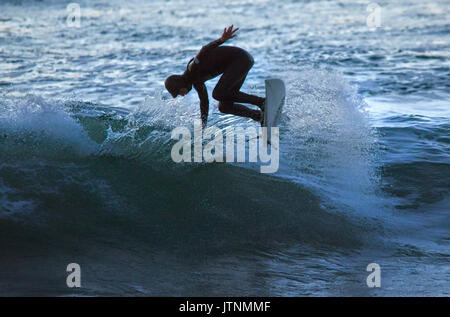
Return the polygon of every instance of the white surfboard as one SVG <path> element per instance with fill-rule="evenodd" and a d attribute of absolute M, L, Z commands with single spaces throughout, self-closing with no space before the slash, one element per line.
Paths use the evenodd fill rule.
<path fill-rule="evenodd" d="M 280 120 L 282 108 L 284 104 L 285 98 L 285 86 L 284 82 L 280 79 L 267 79 L 265 81 L 266 97 L 265 106 L 263 114 L 264 118 L 262 126 L 267 128 L 267 135 L 263 134 L 265 138 L 266 136 L 269 144 L 271 140 L 271 128 L 278 126 Z"/>

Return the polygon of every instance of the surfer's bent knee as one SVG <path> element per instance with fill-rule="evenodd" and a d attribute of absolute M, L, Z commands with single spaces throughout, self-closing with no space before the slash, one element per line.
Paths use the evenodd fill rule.
<path fill-rule="evenodd" d="M 226 90 L 221 87 L 216 86 L 213 91 L 212 93 L 212 97 L 219 102 L 224 100 L 225 98 L 226 100 L 227 95 Z"/>

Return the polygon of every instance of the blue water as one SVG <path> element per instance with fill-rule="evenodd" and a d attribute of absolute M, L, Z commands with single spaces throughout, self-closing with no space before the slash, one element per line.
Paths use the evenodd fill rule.
<path fill-rule="evenodd" d="M 372 29 L 366 24 L 368 1 L 148 1 L 78 1 L 81 9 L 80 27 L 68 27 L 66 1 L 9 1 L 0 3 L 0 295 L 99 296 L 103 295 L 186 296 L 448 296 L 450 292 L 450 101 L 450 6 L 448 1 L 380 1 L 380 27 Z M 196 93 L 173 100 L 163 88 L 163 79 L 173 73 L 182 73 L 186 63 L 202 45 L 220 36 L 222 28 L 231 24 L 240 27 L 239 35 L 229 43 L 244 48 L 256 59 L 242 90 L 263 96 L 265 78 L 276 77 L 285 80 L 288 92 L 280 127 L 280 170 L 274 175 L 260 174 L 258 164 L 175 164 L 170 157 L 172 128 L 191 125 L 200 116 Z M 254 127 L 255 122 L 219 113 L 211 97 L 209 125 Z M 81 264 L 82 288 L 73 289 L 66 287 L 66 265 L 73 262 Z M 381 288 L 368 288 L 366 282 L 368 263 L 378 263 L 381 268 Z M 211 94 L 216 78 L 206 84 Z"/>

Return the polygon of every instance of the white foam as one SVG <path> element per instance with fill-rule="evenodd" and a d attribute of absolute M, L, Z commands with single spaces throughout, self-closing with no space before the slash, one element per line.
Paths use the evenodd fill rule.
<path fill-rule="evenodd" d="M 375 131 L 369 124 L 364 110 L 365 102 L 358 94 L 356 88 L 352 86 L 338 73 L 330 70 L 309 68 L 303 71 L 287 74 L 292 80 L 286 80 L 288 84 L 286 102 L 282 127 L 280 151 L 282 156 L 280 174 L 313 187 L 314 187 L 334 203 L 341 202 L 360 212 L 372 214 L 374 208 L 370 207 L 374 194 L 377 178 L 374 166 L 374 158 L 377 154 L 377 139 Z"/>
<path fill-rule="evenodd" d="M 60 101 L 47 101 L 34 95 L 28 95 L 23 98 L 3 98 L 0 107 L 0 130 L 8 145 L 12 147 L 16 147 L 20 146 L 18 140 L 28 140 L 27 146 L 22 149 L 28 152 L 32 152 L 48 155 L 60 155 L 62 151 L 69 151 L 71 155 L 87 156 L 95 152 L 97 145 L 89 137 L 87 133 Z"/>

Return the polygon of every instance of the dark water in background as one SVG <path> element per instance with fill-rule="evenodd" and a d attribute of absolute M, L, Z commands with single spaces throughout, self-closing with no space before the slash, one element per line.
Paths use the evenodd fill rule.
<path fill-rule="evenodd" d="M 255 295 L 290 296 L 313 295 L 357 296 L 450 295 L 449 244 L 450 125 L 449 88 L 449 1 L 381 1 L 381 27 L 372 32 L 366 25 L 368 1 L 236 1 L 225 4 L 205 1 L 130 1 L 79 1 L 82 11 L 81 28 L 68 28 L 66 3 L 55 1 L 2 1 L 0 26 L 0 295 L 11 295 Z M 163 89 L 162 81 L 168 74 L 182 71 L 186 62 L 201 46 L 219 35 L 223 26 L 233 23 L 242 29 L 230 44 L 244 47 L 255 57 L 255 62 L 243 89 L 262 96 L 265 77 L 280 77 L 287 83 L 287 99 L 281 124 L 280 169 L 275 175 L 261 175 L 256 164 L 174 164 L 170 158 L 172 128 L 179 126 L 190 126 L 199 113 L 196 93 L 172 101 Z M 210 125 L 248 127 L 255 123 L 219 113 L 211 98 Z M 73 262 L 81 264 L 82 289 L 66 288 L 66 265 Z M 366 285 L 368 263 L 379 263 L 382 271 L 382 288 L 369 289 Z M 216 79 L 206 84 L 210 93 Z"/>

